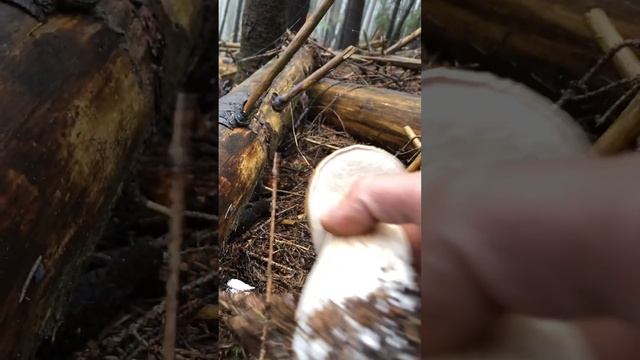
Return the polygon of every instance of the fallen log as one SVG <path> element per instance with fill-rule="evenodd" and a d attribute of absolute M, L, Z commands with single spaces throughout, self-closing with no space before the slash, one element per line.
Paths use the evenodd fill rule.
<path fill-rule="evenodd" d="M 633 2 L 597 0 L 527 0 L 523 1 L 505 0 L 431 0 L 421 9 L 424 29 L 423 42 L 428 49 L 434 47 L 448 51 L 457 59 L 474 61 L 490 57 L 492 62 L 501 61 L 492 71 L 499 72 L 512 65 L 520 68 L 525 76 L 537 83 L 542 82 L 545 88 L 566 88 L 568 80 L 577 79 L 586 73 L 602 54 L 584 18 L 584 14 L 594 7 L 604 8 L 624 38 L 634 38 L 640 34 L 640 24 L 637 20 L 640 10 Z M 606 75 L 614 79 L 618 78 L 610 66 Z"/>
<path fill-rule="evenodd" d="M 350 134 L 362 140 L 394 150 L 407 144 L 407 140 L 403 127 L 410 126 L 419 136 L 421 132 L 421 100 L 419 96 L 392 90 L 378 88 L 350 83 L 344 83 L 328 79 L 323 79 L 310 88 L 308 92 L 311 99 L 312 112 L 316 114 L 323 112 L 330 124 L 339 129 L 343 129 Z"/>
<path fill-rule="evenodd" d="M 244 103 L 266 75 L 273 62 L 263 67 L 219 100 L 219 238 L 223 243 L 236 226 L 241 211 L 249 200 L 265 166 L 270 160 L 282 137 L 291 124 L 292 109 L 296 103 L 296 98 L 279 113 L 273 110 L 270 101 L 272 93 L 284 93 L 310 74 L 315 66 L 313 51 L 304 45 L 295 55 L 290 62 L 274 80 L 248 127 L 238 127 L 235 118 L 241 113 Z"/>
<path fill-rule="evenodd" d="M 53 14 L 42 24 L 19 9 L 0 2 L 0 31 L 3 35 L 3 46 L 0 50 L 0 108 L 4 111 L 0 122 L 0 290 L 0 354 L 7 359 L 32 359 L 42 338 L 54 337 L 82 263 L 100 235 L 123 178 L 129 173 L 150 121 L 172 105 L 175 88 L 182 84 L 202 35 L 206 14 L 214 6 L 211 0 L 154 2 L 136 7 L 132 1 L 102 0 L 94 16 L 78 14 Z"/>
<path fill-rule="evenodd" d="M 369 55 L 360 55 L 356 54 L 352 56 L 352 60 L 368 61 L 391 65 L 404 68 L 416 70 L 420 70 L 422 65 L 420 59 L 411 58 L 407 57 L 392 55 L 377 56 Z"/>

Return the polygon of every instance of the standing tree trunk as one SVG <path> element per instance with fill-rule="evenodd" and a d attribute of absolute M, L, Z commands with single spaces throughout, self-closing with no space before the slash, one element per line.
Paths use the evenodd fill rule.
<path fill-rule="evenodd" d="M 287 26 L 291 31 L 296 32 L 300 30 L 306 19 L 310 6 L 310 0 L 288 0 L 287 19 Z"/>
<path fill-rule="evenodd" d="M 239 30 L 243 12 L 243 8 L 244 0 L 238 0 L 241 2 L 239 2 L 235 18 L 235 21 L 233 33 L 233 42 L 237 42 L 238 40 Z"/>
<path fill-rule="evenodd" d="M 390 16 L 386 34 L 384 38 L 388 41 L 390 41 L 395 25 L 401 1 L 402 0 L 395 0 L 395 1 L 391 16 Z"/>
<path fill-rule="evenodd" d="M 402 30 L 407 19 L 414 5 L 410 2 L 408 2 L 402 14 L 401 15 L 390 40 L 393 43 L 399 40 L 402 34 Z"/>
<path fill-rule="evenodd" d="M 286 17 L 281 15 L 286 14 L 287 6 L 287 2 L 283 1 L 261 0 L 245 0 L 242 22 L 242 27 L 241 46 L 238 57 L 240 59 L 260 54 L 274 47 L 278 39 L 282 36 L 286 29 Z M 240 83 L 264 64 L 270 60 L 267 56 L 254 59 L 238 62 L 238 73 L 236 77 L 236 83 Z"/>
<path fill-rule="evenodd" d="M 342 32 L 341 40 L 339 44 L 339 48 L 342 49 L 350 45 L 358 45 L 364 10 L 365 0 L 348 0 L 345 19 Z"/>
<path fill-rule="evenodd" d="M 219 30 L 219 37 L 222 38 L 224 26 L 228 15 L 229 6 L 231 2 L 231 0 L 227 0 L 225 6 L 222 19 Z"/>

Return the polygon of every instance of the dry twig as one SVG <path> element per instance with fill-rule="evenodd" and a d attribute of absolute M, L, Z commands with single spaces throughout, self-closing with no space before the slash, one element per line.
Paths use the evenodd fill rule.
<path fill-rule="evenodd" d="M 272 273 L 273 251 L 273 247 L 275 232 L 276 202 L 277 202 L 278 172 L 278 154 L 277 151 L 274 155 L 272 173 L 273 180 L 272 191 L 271 218 L 269 241 L 269 246 L 267 268 L 266 304 L 266 313 L 268 320 L 270 317 L 270 311 L 272 291 Z M 266 348 L 268 328 L 269 321 L 266 321 L 263 327 L 261 339 L 260 360 L 264 360 L 266 355 Z"/>
<path fill-rule="evenodd" d="M 171 192 L 172 204 L 170 223 L 170 230 L 171 238 L 168 245 L 169 265 L 169 275 L 166 286 L 166 301 L 165 326 L 163 346 L 163 356 L 165 360 L 171 360 L 175 358 L 176 327 L 178 303 L 177 295 L 179 284 L 179 268 L 181 255 L 180 250 L 183 237 L 184 183 L 184 167 L 186 163 L 186 147 L 185 140 L 189 138 L 188 131 L 192 120 L 195 101 L 193 97 L 180 92 L 177 99 L 176 112 L 174 116 L 174 123 L 173 136 L 169 151 L 174 166 Z"/>
<path fill-rule="evenodd" d="M 290 60 L 293 56 L 304 43 L 318 24 L 335 0 L 324 0 L 319 6 L 317 10 L 310 16 L 291 42 L 287 47 L 280 55 L 280 56 L 270 69 L 261 82 L 250 95 L 243 107 L 242 111 L 246 117 L 253 108 L 265 91 L 270 87 L 272 82 Z"/>

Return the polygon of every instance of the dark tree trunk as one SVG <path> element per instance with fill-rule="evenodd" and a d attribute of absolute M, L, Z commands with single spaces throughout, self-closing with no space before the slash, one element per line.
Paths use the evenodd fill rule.
<path fill-rule="evenodd" d="M 0 51 L 0 105 L 3 111 L 0 123 L 0 280 L 0 359 L 33 359 L 38 343 L 44 338 L 54 336 L 83 263 L 98 239 L 122 181 L 130 171 L 150 122 L 174 103 L 175 89 L 184 83 L 186 71 L 193 61 L 190 57 L 204 41 L 212 42 L 211 36 L 202 37 L 202 27 L 211 25 L 207 15 L 214 11 L 214 2 L 209 0 L 177 2 L 149 2 L 137 7 L 130 1 L 102 0 L 100 5 L 110 21 L 91 16 L 55 14 L 42 24 L 16 8 L 0 2 L 0 31 L 7 50 Z M 215 31 L 216 24 L 206 32 Z"/>
<path fill-rule="evenodd" d="M 244 0 L 239 0 L 240 2 L 237 9 L 233 33 L 233 42 L 237 42 L 239 33 L 240 25 L 242 17 L 243 11 Z"/>
<path fill-rule="evenodd" d="M 390 40 L 391 40 L 392 43 L 397 41 L 400 39 L 404 25 L 410 13 L 413 6 L 413 2 L 406 3 L 406 7 L 402 13 L 397 24 Z"/>
<path fill-rule="evenodd" d="M 390 16 L 386 34 L 385 38 L 388 42 L 390 40 L 393 33 L 393 30 L 395 26 L 396 20 L 398 14 L 401 1 L 402 0 L 395 0 L 395 1 L 391 16 Z"/>
<path fill-rule="evenodd" d="M 307 15 L 309 11 L 310 4 L 310 0 L 288 0 L 288 4 L 287 15 L 288 22 L 287 26 L 291 31 L 296 32 L 301 28 L 305 21 Z"/>
<path fill-rule="evenodd" d="M 348 0 L 345 19 L 342 32 L 341 40 L 338 47 L 342 49 L 350 45 L 356 45 L 358 44 L 364 11 L 365 0 Z"/>
<path fill-rule="evenodd" d="M 221 23 L 220 24 L 219 33 L 219 37 L 222 37 L 225 23 L 228 15 L 229 6 L 231 2 L 231 0 L 227 0 Z"/>
<path fill-rule="evenodd" d="M 256 55 L 273 48 L 286 29 L 286 16 L 282 16 L 287 12 L 287 2 L 283 1 L 263 0 L 246 0 L 244 4 L 244 10 L 242 20 L 242 25 L 241 46 L 238 57 L 240 59 Z M 240 83 L 264 64 L 270 60 L 267 56 L 239 62 L 238 73 L 236 77 L 236 82 Z"/>

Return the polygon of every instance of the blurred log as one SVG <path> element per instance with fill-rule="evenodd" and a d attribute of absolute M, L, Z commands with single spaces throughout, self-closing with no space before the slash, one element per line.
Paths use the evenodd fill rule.
<path fill-rule="evenodd" d="M 397 91 L 340 82 L 333 80 L 325 79 L 320 81 L 309 89 L 312 111 L 316 113 L 323 111 L 328 120 L 334 127 L 345 130 L 353 136 L 374 144 L 396 150 L 406 144 L 407 140 L 403 127 L 410 126 L 417 134 L 421 134 L 421 100 L 419 96 Z M 325 111 L 325 107 L 331 109 L 331 111 Z"/>
<path fill-rule="evenodd" d="M 368 61 L 391 65 L 404 68 L 416 70 L 420 70 L 422 65 L 421 60 L 412 58 L 393 55 L 378 56 L 366 55 L 362 55 L 356 54 L 352 56 L 352 60 Z"/>
<path fill-rule="evenodd" d="M 432 47 L 449 52 L 452 57 L 462 61 L 476 61 L 488 58 L 494 63 L 499 62 L 492 70 L 500 73 L 513 65 L 521 69 L 524 77 L 529 77 L 530 83 L 543 83 L 545 88 L 566 87 L 568 80 L 580 78 L 593 65 L 602 54 L 585 21 L 584 14 L 594 7 L 604 8 L 624 38 L 637 37 L 640 32 L 640 24 L 637 20 L 640 15 L 640 8 L 632 2 L 624 1 L 590 0 L 526 0 L 522 1 L 506 0 L 430 0 L 421 8 L 424 28 L 423 41 L 428 49 Z M 615 80 L 615 72 L 610 67 L 606 74 Z"/>
<path fill-rule="evenodd" d="M 315 65 L 313 51 L 304 45 L 296 54 L 273 82 L 252 120 L 250 127 L 236 127 L 234 119 L 241 111 L 244 103 L 262 80 L 272 62 L 264 66 L 219 100 L 219 234 L 221 242 L 225 241 L 236 226 L 241 211 L 249 200 L 265 166 L 271 157 L 291 123 L 292 110 L 297 100 L 287 105 L 281 113 L 273 111 L 270 101 L 272 92 L 284 93 L 311 73 Z"/>
<path fill-rule="evenodd" d="M 123 178 L 130 172 L 142 140 L 151 120 L 172 107 L 175 88 L 183 83 L 201 42 L 207 14 L 214 6 L 211 0 L 151 2 L 137 7 L 130 1 L 102 0 L 96 13 L 104 16 L 53 15 L 43 24 L 14 7 L 0 2 L 0 33 L 4 35 L 0 52 L 0 108 L 4 109 L 0 122 L 0 293 L 0 353 L 6 359 L 32 359 L 42 338 L 54 337 L 82 264 L 100 235 Z"/>
<path fill-rule="evenodd" d="M 240 293 L 234 294 L 222 293 L 219 300 L 221 307 L 225 314 L 223 318 L 228 328 L 236 337 L 245 351 L 250 354 L 257 357 L 260 353 L 261 341 L 261 333 L 264 326 L 268 326 L 268 334 L 266 348 L 268 358 L 273 360 L 294 358 L 291 347 L 291 339 L 296 328 L 295 315 L 297 301 L 292 294 L 275 294 L 270 304 L 270 319 L 266 315 L 266 305 L 265 296 L 251 293 Z"/>

